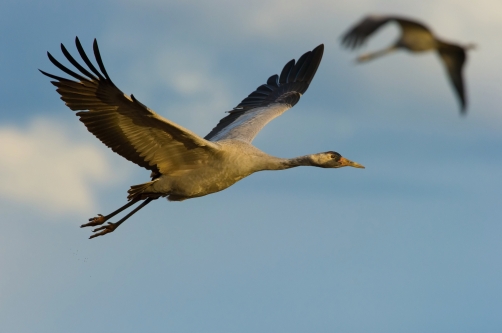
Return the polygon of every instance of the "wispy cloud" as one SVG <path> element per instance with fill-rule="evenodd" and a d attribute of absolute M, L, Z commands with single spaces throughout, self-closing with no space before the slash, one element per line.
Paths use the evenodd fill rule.
<path fill-rule="evenodd" d="M 52 214 L 85 213 L 95 209 L 96 203 L 91 188 L 93 183 L 100 182 L 109 182 L 117 178 L 106 155 L 92 144 L 79 142 L 75 137 L 70 135 L 68 129 L 53 121 L 45 119 L 38 119 L 32 121 L 29 125 L 23 128 L 5 125 L 0 127 L 0 196 L 8 201 L 18 202 Z"/>
<path fill-rule="evenodd" d="M 131 92 L 143 103 L 161 115 L 203 136 L 214 126 L 219 118 L 225 116 L 224 111 L 229 110 L 239 102 L 239 98 L 232 97 L 232 76 L 218 68 L 218 56 L 198 45 L 190 45 L 183 41 L 173 41 L 169 44 L 160 46 L 139 40 L 136 49 L 149 50 L 135 55 L 133 50 L 128 50 L 130 58 L 135 60 L 122 66 L 123 77 L 115 80 L 117 85 L 127 93 Z M 117 40 L 114 32 L 110 32 L 104 39 L 103 48 L 110 52 L 113 59 L 122 49 L 123 45 L 114 45 L 113 40 Z M 108 40 L 112 40 L 109 48 Z"/>

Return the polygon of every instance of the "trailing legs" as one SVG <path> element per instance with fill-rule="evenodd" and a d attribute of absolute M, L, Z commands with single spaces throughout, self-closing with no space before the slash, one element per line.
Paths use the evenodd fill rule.
<path fill-rule="evenodd" d="M 112 232 L 121 224 L 126 220 L 153 200 L 158 198 L 147 198 L 137 207 L 117 222 L 116 223 L 108 222 L 108 224 L 100 227 L 93 230 L 94 234 L 89 237 L 90 239 L 107 234 Z M 94 226 L 101 225 L 109 219 L 126 209 L 133 205 L 142 199 L 134 199 L 129 202 L 115 211 L 105 216 L 98 214 L 98 217 L 91 218 L 88 223 L 81 225 L 81 227 Z"/>
<path fill-rule="evenodd" d="M 111 213 L 105 216 L 101 215 L 103 214 L 98 214 L 98 216 L 97 217 L 89 218 L 89 222 L 80 226 L 81 228 L 91 226 L 95 226 L 100 225 L 107 221 L 109 219 L 126 209 L 128 208 L 139 201 L 139 199 L 133 199 L 135 200 L 130 200 L 128 203 Z"/>

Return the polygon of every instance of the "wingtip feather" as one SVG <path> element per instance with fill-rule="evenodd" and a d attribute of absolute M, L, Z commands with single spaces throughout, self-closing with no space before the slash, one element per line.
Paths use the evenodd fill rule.
<path fill-rule="evenodd" d="M 109 80 L 111 83 L 111 80 L 106 70 L 103 62 L 100 53 L 97 40 L 96 37 L 93 42 L 93 49 L 96 60 L 100 69 L 108 81 Z"/>
<path fill-rule="evenodd" d="M 102 74 L 98 71 L 89 59 L 82 46 L 77 36 L 75 40 L 75 43 L 78 51 L 82 59 L 88 67 L 99 79 L 104 81 L 105 79 Z"/>

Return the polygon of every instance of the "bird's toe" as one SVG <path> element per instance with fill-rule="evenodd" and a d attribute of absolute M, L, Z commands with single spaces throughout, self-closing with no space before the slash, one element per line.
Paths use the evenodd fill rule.
<path fill-rule="evenodd" d="M 103 215 L 99 214 L 98 215 L 98 216 L 89 219 L 89 222 L 81 225 L 81 228 L 91 226 L 101 225 L 102 224 L 107 220 Z"/>
<path fill-rule="evenodd" d="M 109 224 L 100 227 L 93 230 L 94 234 L 89 237 L 89 239 L 90 239 L 107 234 L 112 232 L 117 228 L 118 224 L 110 222 L 107 223 Z"/>

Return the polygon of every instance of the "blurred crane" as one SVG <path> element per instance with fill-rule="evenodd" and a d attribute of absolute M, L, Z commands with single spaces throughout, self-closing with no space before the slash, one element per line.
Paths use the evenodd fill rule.
<path fill-rule="evenodd" d="M 111 222 L 93 230 L 92 238 L 112 232 L 123 222 L 150 202 L 161 197 L 166 197 L 171 201 L 179 201 L 202 196 L 222 190 L 255 172 L 265 170 L 279 170 L 302 166 L 313 166 L 325 168 L 338 168 L 346 166 L 365 168 L 359 164 L 351 161 L 332 151 L 302 156 L 290 159 L 271 156 L 251 145 L 252 140 L 267 123 L 295 105 L 308 87 L 316 72 L 322 58 L 324 48 L 322 44 L 301 56 L 296 63 L 293 59 L 285 65 L 280 75 L 272 75 L 266 83 L 260 86 L 224 117 L 208 135 L 204 138 L 160 116 L 141 103 L 133 96 L 126 95 L 112 82 L 105 69 L 95 39 L 93 49 L 100 71 L 92 64 L 76 37 L 76 47 L 88 70 L 79 64 L 61 43 L 61 50 L 67 59 L 81 74 L 75 72 L 62 65 L 48 52 L 48 57 L 55 66 L 79 81 L 71 80 L 40 71 L 56 81 L 51 81 L 67 106 L 75 111 L 90 132 L 115 152 L 132 162 L 151 171 L 151 181 L 131 187 L 128 193 L 128 203 L 106 216 L 99 214 L 81 227 L 102 225 L 114 216 L 138 202 L 144 201 L 116 223 Z"/>
<path fill-rule="evenodd" d="M 466 96 L 464 86 L 462 70 L 466 59 L 466 50 L 474 48 L 473 44 L 462 46 L 443 41 L 434 36 L 430 29 L 421 23 L 408 19 L 396 16 L 375 16 L 371 15 L 364 18 L 350 29 L 347 33 L 342 36 L 342 45 L 350 49 L 354 49 L 361 46 L 365 42 L 367 38 L 382 26 L 389 22 L 394 22 L 398 23 L 401 29 L 401 35 L 397 41 L 389 47 L 375 52 L 364 54 L 358 57 L 356 61 L 364 62 L 395 51 L 399 49 L 405 49 L 412 52 L 421 52 L 433 50 L 437 51 L 448 73 L 448 76 L 460 101 L 461 113 L 465 114 L 466 110 Z"/>

